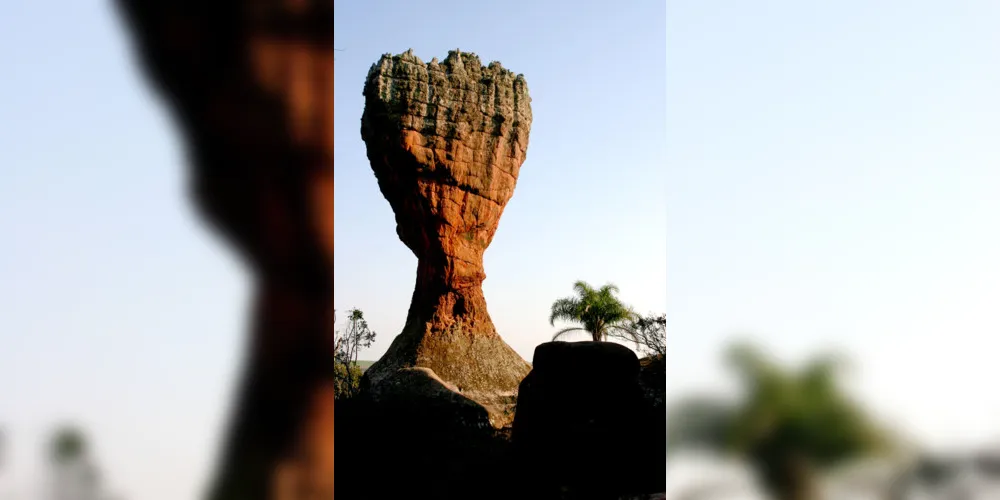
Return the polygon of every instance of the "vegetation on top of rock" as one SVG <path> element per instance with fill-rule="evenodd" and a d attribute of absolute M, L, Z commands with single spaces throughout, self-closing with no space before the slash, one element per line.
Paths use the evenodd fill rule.
<path fill-rule="evenodd" d="M 449 51 L 445 59 L 440 62 L 436 56 L 426 63 L 420 58 L 414 54 L 412 48 L 400 54 L 384 53 L 376 63 L 371 66 L 368 76 L 372 77 L 374 73 L 378 73 L 388 66 L 406 68 L 405 64 L 413 65 L 426 68 L 433 71 L 444 71 L 449 73 L 460 72 L 471 72 L 494 78 L 511 79 L 519 85 L 527 85 L 523 74 L 513 72 L 505 67 L 498 61 L 491 61 L 488 65 L 484 66 L 479 56 L 472 52 L 463 52 L 458 49 Z M 528 88 L 524 87 L 525 93 Z"/>
<path fill-rule="evenodd" d="M 551 306 L 550 324 L 554 327 L 557 320 L 564 320 L 580 325 L 562 329 L 553 336 L 554 340 L 568 333 L 581 331 L 589 333 L 594 341 L 606 341 L 610 335 L 634 339 L 635 335 L 631 328 L 632 323 L 640 317 L 617 297 L 618 287 L 610 283 L 596 289 L 584 281 L 577 281 L 573 286 L 576 296 L 558 299 Z"/>

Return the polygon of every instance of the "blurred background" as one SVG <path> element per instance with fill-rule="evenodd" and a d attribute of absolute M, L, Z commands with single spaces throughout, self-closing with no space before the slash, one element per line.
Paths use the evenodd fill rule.
<path fill-rule="evenodd" d="M 998 376 L 996 333 L 1000 328 L 1000 196 L 1000 150 L 1000 67 L 996 63 L 1000 4 L 990 0 L 956 2 L 851 0 L 821 5 L 788 0 L 706 2 L 667 1 L 667 258 L 669 499 L 744 498 L 999 498 L 1000 392 L 991 387 Z M 68 485 L 101 498 L 169 500 L 196 497 L 204 484 L 223 419 L 237 364 L 248 286 L 234 258 L 201 226 L 185 196 L 183 153 L 163 108 L 135 70 L 122 27 L 108 1 L 0 2 L 0 58 L 7 68 L 0 82 L 0 280 L 0 499 L 47 498 Z"/>
<path fill-rule="evenodd" d="M 48 443 L 62 427 L 77 429 L 87 440 L 87 457 L 101 473 L 101 493 L 114 494 L 125 500 L 174 500 L 200 497 L 207 484 L 240 362 L 250 290 L 247 277 L 232 252 L 201 223 L 189 201 L 184 151 L 170 116 L 135 64 L 126 30 L 109 0 L 36 2 L 12 0 L 0 2 L 0 59 L 4 67 L 0 81 L 0 235 L 0 426 L 4 431 L 0 476 L 0 498 L 14 500 L 48 499 L 53 472 Z"/>
<path fill-rule="evenodd" d="M 1000 293 L 1000 150 L 995 139 L 1000 133 L 1000 68 L 995 64 L 1000 6 L 997 2 L 859 1 L 823 3 L 770 0 L 759 2 L 701 2 L 667 1 L 667 206 L 668 428 L 674 436 L 668 480 L 671 498 L 859 498 L 896 476 L 900 498 L 999 498 L 995 453 L 1000 442 L 1000 393 L 991 387 L 1000 374 L 996 359 Z"/>

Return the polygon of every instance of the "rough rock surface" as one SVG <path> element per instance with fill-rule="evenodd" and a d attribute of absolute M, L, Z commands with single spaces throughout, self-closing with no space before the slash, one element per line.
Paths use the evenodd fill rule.
<path fill-rule="evenodd" d="M 334 79 L 333 10 L 332 2 L 269 0 L 195 2 L 116 0 L 134 40 L 143 69 L 177 121 L 190 161 L 192 195 L 201 214 L 244 260 L 253 277 L 255 299 L 246 364 L 217 472 L 207 495 L 212 500 L 271 500 L 287 482 L 296 483 L 296 498 L 332 498 L 334 464 L 333 371 L 333 83 Z"/>
<path fill-rule="evenodd" d="M 623 345 L 607 342 L 550 342 L 538 346 L 535 351 L 532 370 L 521 384 L 511 436 L 516 463 L 521 464 L 519 483 L 537 485 L 534 498 L 559 498 L 558 492 L 568 493 L 570 498 L 617 498 L 628 495 L 660 493 L 665 486 L 666 456 L 666 422 L 664 413 L 657 411 L 645 395 L 639 380 L 640 364 L 634 353 Z M 619 467 L 605 468 L 608 463 L 625 464 Z"/>
<path fill-rule="evenodd" d="M 457 388 L 440 379 L 432 370 L 422 367 L 402 368 L 385 378 L 380 384 L 373 386 L 367 395 L 370 401 L 379 405 L 415 408 L 425 417 L 432 416 L 428 420 L 446 419 L 456 426 L 468 429 L 487 429 L 491 427 L 488 413 L 482 406 L 460 394 Z"/>
<path fill-rule="evenodd" d="M 452 50 L 444 61 L 423 62 L 409 51 L 400 55 L 385 55 L 370 69 L 364 88 L 365 103 L 361 131 L 379 187 L 395 213 L 398 236 L 418 258 L 417 278 L 407 321 L 385 355 L 366 372 L 366 385 L 377 385 L 399 369 L 414 366 L 427 367 L 463 394 L 487 407 L 494 425 L 506 424 L 504 408 L 530 367 L 500 338 L 487 311 L 481 285 L 485 277 L 482 256 L 494 237 L 502 211 L 512 196 L 521 165 L 525 159 L 532 116 L 527 86 L 522 75 L 516 75 L 495 62 L 484 67 L 476 55 Z"/>

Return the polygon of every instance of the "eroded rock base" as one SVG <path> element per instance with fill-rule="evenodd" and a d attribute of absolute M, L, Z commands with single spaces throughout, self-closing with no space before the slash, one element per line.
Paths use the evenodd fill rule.
<path fill-rule="evenodd" d="M 407 379 L 414 369 L 426 370 L 434 374 L 442 386 L 455 393 L 482 406 L 488 415 L 488 421 L 492 427 L 499 429 L 511 424 L 518 385 L 531 367 L 497 335 L 467 335 L 459 331 L 423 335 L 401 335 L 396 338 L 385 355 L 368 369 L 363 382 L 366 392 L 382 392 L 381 386 L 398 384 Z"/>

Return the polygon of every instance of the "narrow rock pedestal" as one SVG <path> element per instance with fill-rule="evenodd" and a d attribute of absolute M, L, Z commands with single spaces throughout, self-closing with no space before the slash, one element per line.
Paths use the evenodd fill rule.
<path fill-rule="evenodd" d="M 399 370 L 414 367 L 426 367 L 450 387 L 487 408 L 492 426 L 501 427 L 510 421 L 506 409 L 530 366 L 500 338 L 487 311 L 482 285 L 485 275 L 482 256 L 494 237 L 502 211 L 512 196 L 520 168 L 526 156 L 531 120 L 530 99 L 524 77 L 510 72 L 495 62 L 484 67 L 476 55 L 452 50 L 444 61 L 424 63 L 410 52 L 395 56 L 385 55 L 370 69 L 364 88 L 365 106 L 360 132 L 381 191 L 395 213 L 397 234 L 418 258 L 416 282 L 406 323 L 387 351 L 366 373 L 365 385 L 371 388 L 395 377 L 410 377 L 413 373 Z"/>

